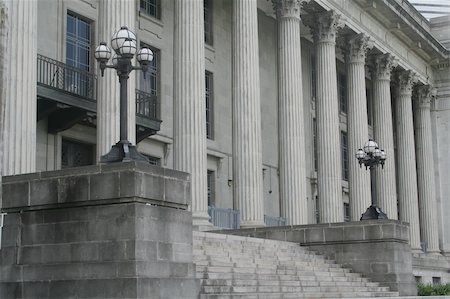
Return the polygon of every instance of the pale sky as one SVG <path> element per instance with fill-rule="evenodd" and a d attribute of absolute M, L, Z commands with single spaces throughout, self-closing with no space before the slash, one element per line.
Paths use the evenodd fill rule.
<path fill-rule="evenodd" d="M 443 16 L 446 15 L 450 15 L 450 0 L 409 0 L 410 3 L 414 5 L 416 9 L 423 14 L 425 18 L 429 19 L 435 17 Z"/>

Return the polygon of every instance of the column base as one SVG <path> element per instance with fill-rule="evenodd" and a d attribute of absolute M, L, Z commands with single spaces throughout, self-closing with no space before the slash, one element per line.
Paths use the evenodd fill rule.
<path fill-rule="evenodd" d="M 113 145 L 111 149 L 107 154 L 102 156 L 99 163 L 103 163 L 126 162 L 135 161 L 148 162 L 148 159 L 137 151 L 136 147 L 132 145 L 129 141 L 125 140 L 125 141 L 122 140 Z"/>
<path fill-rule="evenodd" d="M 241 219 L 240 228 L 250 228 L 261 227 L 265 227 L 265 225 L 264 221 L 242 221 Z"/>
<path fill-rule="evenodd" d="M 202 211 L 192 212 L 193 225 L 193 229 L 197 231 L 208 231 L 213 229 L 213 224 L 208 220 L 210 220 L 210 216 L 205 212 Z"/>
<path fill-rule="evenodd" d="M 371 205 L 361 217 L 360 219 L 361 221 L 366 220 L 373 220 L 384 219 L 388 219 L 387 215 L 383 212 L 382 212 L 380 208 L 375 205 Z"/>

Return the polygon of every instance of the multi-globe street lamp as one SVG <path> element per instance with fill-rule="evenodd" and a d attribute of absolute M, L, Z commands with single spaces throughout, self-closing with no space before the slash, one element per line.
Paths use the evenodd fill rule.
<path fill-rule="evenodd" d="M 129 74 L 134 70 L 142 70 L 145 77 L 149 64 L 153 59 L 153 54 L 150 49 L 143 47 L 137 52 L 137 44 L 136 35 L 125 26 L 122 26 L 118 31 L 114 33 L 111 39 L 111 46 L 115 53 L 114 55 L 105 42 L 101 42 L 95 51 L 95 59 L 99 62 L 102 78 L 106 68 L 110 68 L 115 69 L 119 78 L 120 88 L 120 139 L 111 149 L 109 153 L 101 157 L 100 162 L 105 163 L 133 161 L 143 161 L 148 162 L 147 158 L 139 153 L 136 148 L 128 139 L 128 112 L 127 83 L 129 78 Z M 132 60 L 135 55 L 140 67 L 132 66 Z M 112 65 L 108 63 L 112 55 Z"/>
<path fill-rule="evenodd" d="M 384 168 L 384 164 L 387 156 L 384 150 L 379 148 L 377 143 L 371 139 L 368 140 L 364 146 L 362 150 L 361 148 L 355 153 L 361 168 L 363 164 L 370 171 L 371 181 L 372 194 L 371 199 L 371 205 L 361 217 L 360 220 L 387 219 L 387 215 L 383 212 L 381 210 L 378 206 L 376 190 L 376 183 L 375 168 L 381 165 L 382 168 Z"/>

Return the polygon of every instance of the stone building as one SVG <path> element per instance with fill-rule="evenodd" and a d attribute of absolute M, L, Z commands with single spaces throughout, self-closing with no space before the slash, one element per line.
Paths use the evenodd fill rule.
<path fill-rule="evenodd" d="M 111 35 L 124 24 L 137 34 L 140 46 L 151 47 L 154 59 L 146 78 L 136 71 L 129 79 L 129 116 L 131 141 L 155 164 L 191 173 L 193 223 L 201 228 L 223 227 L 227 228 L 357 221 L 372 201 L 369 171 L 360 168 L 353 154 L 370 138 L 375 139 L 388 155 L 385 167 L 376 171 L 376 191 L 381 209 L 391 218 L 409 222 L 411 246 L 417 257 L 415 270 L 418 279 L 450 281 L 441 270 L 450 251 L 450 196 L 450 184 L 446 181 L 450 174 L 450 78 L 449 59 L 450 19 L 444 16 L 428 21 L 406 0 L 314 0 L 204 0 L 5 0 L 9 23 L 6 43 L 9 47 L 2 82 L 6 82 L 3 164 L 3 176 L 93 164 L 118 140 L 118 83 L 115 74 L 108 69 L 102 78 L 92 52 L 101 41 L 109 42 Z"/>

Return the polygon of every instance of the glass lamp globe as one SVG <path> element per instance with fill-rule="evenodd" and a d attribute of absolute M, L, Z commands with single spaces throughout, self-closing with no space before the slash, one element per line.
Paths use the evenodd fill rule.
<path fill-rule="evenodd" d="M 374 153 L 375 150 L 378 146 L 376 142 L 371 139 L 369 139 L 369 140 L 364 146 L 364 151 L 367 155 L 368 154 Z"/>
<path fill-rule="evenodd" d="M 359 161 L 360 160 L 364 159 L 365 155 L 364 151 L 362 149 L 358 149 L 358 151 L 356 153 L 356 157 Z"/>
<path fill-rule="evenodd" d="M 114 33 L 111 40 L 111 46 L 114 51 L 118 54 L 121 54 L 120 49 L 128 38 L 136 44 L 136 36 L 133 32 L 129 30 L 127 26 L 122 26 L 121 29 Z"/>
<path fill-rule="evenodd" d="M 99 46 L 96 49 L 94 54 L 97 61 L 106 63 L 111 57 L 111 50 L 107 45 L 105 42 L 101 42 Z"/>
<path fill-rule="evenodd" d="M 132 39 L 127 39 L 122 45 L 119 49 L 119 54 L 123 57 L 128 58 L 132 58 L 136 53 L 137 49 L 136 42 L 131 40 Z"/>
<path fill-rule="evenodd" d="M 153 53 L 149 48 L 143 47 L 145 48 L 141 48 L 138 53 L 136 59 L 137 57 L 138 62 L 145 65 L 150 63 L 153 59 Z"/>
<path fill-rule="evenodd" d="M 380 151 L 380 159 L 384 161 L 385 159 L 386 161 L 387 156 L 386 152 L 382 149 Z"/>
<path fill-rule="evenodd" d="M 112 57 L 112 63 L 114 67 L 117 67 L 118 63 L 118 58 L 119 60 L 120 56 L 116 54 L 115 53 Z"/>
<path fill-rule="evenodd" d="M 376 147 L 373 153 L 373 156 L 376 158 L 380 158 L 381 156 L 381 152 L 379 148 L 377 147 Z"/>

